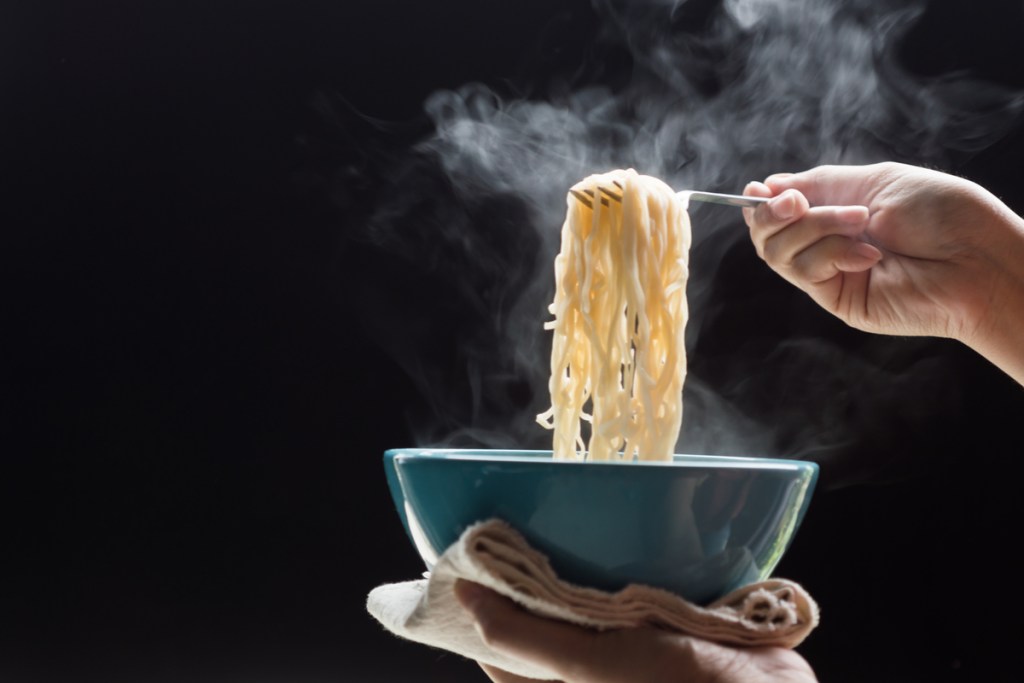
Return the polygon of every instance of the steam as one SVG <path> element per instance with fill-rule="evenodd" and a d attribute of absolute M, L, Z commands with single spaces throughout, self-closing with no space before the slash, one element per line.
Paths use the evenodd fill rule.
<path fill-rule="evenodd" d="M 903 69 L 897 51 L 924 5 L 870 0 L 726 0 L 715 7 L 674 0 L 594 0 L 601 27 L 594 54 L 629 54 L 630 62 L 618 65 L 609 57 L 594 70 L 581 69 L 575 79 L 531 84 L 531 92 L 513 96 L 476 83 L 432 94 L 424 104 L 433 130 L 379 171 L 391 179 L 368 217 L 366 238 L 413 270 L 440 290 L 430 301 L 403 306 L 403 297 L 368 289 L 365 325 L 408 374 L 430 409 L 410 417 L 420 443 L 547 448 L 551 437 L 534 423 L 534 416 L 546 408 L 549 342 L 542 327 L 553 288 L 553 264 L 569 186 L 588 174 L 626 166 L 663 179 L 676 188 L 739 192 L 749 180 L 826 163 L 868 163 L 887 159 L 943 167 L 992 144 L 1020 118 L 1022 95 L 959 73 L 926 80 Z M 688 339 L 690 362 L 680 452 L 804 456 L 839 463 L 871 420 L 855 414 L 859 392 L 911 386 L 947 348 L 921 340 L 878 341 L 847 332 L 756 262 L 738 211 L 716 207 L 694 207 Z M 956 414 L 956 392 L 928 386 L 931 415 Z M 436 320 L 457 321 L 449 332 L 425 333 Z"/>

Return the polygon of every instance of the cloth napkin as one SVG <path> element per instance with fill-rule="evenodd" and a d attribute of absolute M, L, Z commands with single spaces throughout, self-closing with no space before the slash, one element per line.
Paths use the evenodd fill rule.
<path fill-rule="evenodd" d="M 764 646 L 797 647 L 818 624 L 818 606 L 800 585 L 783 579 L 772 579 L 747 585 L 702 608 L 670 592 L 634 583 L 615 593 L 577 586 L 558 578 L 544 555 L 530 546 L 518 531 L 496 518 L 469 527 L 455 544 L 446 550 L 425 579 L 382 585 L 369 592 L 367 610 L 392 633 L 407 639 L 450 651 L 531 679 L 556 680 L 554 672 L 504 656 L 485 645 L 468 613 L 460 605 L 452 592 L 456 580 L 461 578 L 484 585 L 538 614 L 600 630 L 650 626 L 735 646 Z"/>

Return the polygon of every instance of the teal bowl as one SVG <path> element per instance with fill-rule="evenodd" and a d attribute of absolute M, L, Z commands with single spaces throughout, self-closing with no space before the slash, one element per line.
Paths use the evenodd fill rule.
<path fill-rule="evenodd" d="M 554 461 L 550 451 L 416 449 L 389 449 L 384 455 L 385 472 L 394 503 L 408 536 L 429 569 L 470 524 L 492 518 L 504 519 L 549 558 L 558 576 L 574 584 L 615 591 L 633 582 L 665 589 L 703 605 L 745 584 L 768 578 L 792 541 L 808 507 L 819 474 L 816 463 L 793 460 L 677 454 L 671 462 L 645 463 Z"/>

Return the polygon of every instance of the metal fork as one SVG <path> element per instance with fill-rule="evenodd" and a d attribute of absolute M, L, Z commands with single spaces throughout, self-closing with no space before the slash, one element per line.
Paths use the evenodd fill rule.
<path fill-rule="evenodd" d="M 696 201 L 741 207 L 755 207 L 768 201 L 769 198 L 726 194 L 697 191 L 683 191 L 676 194 L 685 202 Z M 579 191 L 571 188 L 570 193 L 578 200 L 589 208 L 593 209 L 593 202 L 596 196 L 593 190 L 585 190 Z M 606 206 L 610 205 L 609 200 L 622 203 L 622 195 L 604 186 L 599 186 L 598 191 L 602 194 L 599 198 L 602 204 Z M 621 191 L 624 187 L 617 181 L 612 182 Z"/>

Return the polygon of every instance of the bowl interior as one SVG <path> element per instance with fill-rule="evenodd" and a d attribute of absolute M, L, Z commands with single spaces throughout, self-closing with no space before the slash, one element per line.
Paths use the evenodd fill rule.
<path fill-rule="evenodd" d="M 790 544 L 804 516 L 817 480 L 818 468 L 815 463 L 790 460 L 678 454 L 672 462 L 645 463 L 575 462 L 553 460 L 550 451 L 511 451 L 443 449 L 396 449 L 385 452 L 385 470 L 393 501 L 409 537 L 428 567 L 473 523 L 497 517 L 511 524 L 535 547 L 546 554 L 560 577 L 576 584 L 615 591 L 632 582 L 665 588 L 697 603 L 707 603 L 744 584 L 768 577 Z"/>

